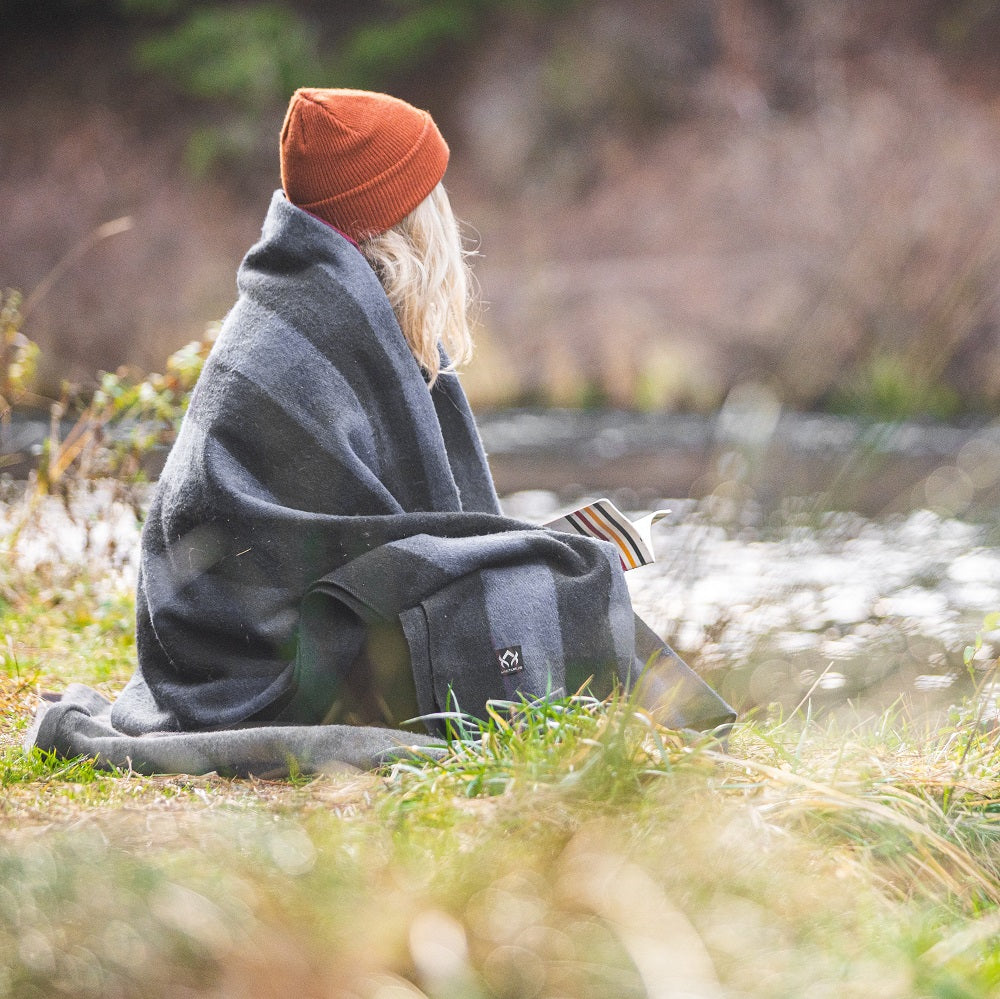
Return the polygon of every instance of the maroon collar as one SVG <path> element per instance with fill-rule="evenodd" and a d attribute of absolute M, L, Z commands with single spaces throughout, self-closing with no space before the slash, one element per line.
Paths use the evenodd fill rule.
<path fill-rule="evenodd" d="M 305 209 L 301 209 L 308 214 L 333 230 L 342 236 L 358 249 L 360 249 L 359 245 L 357 241 L 324 219 Z"/>

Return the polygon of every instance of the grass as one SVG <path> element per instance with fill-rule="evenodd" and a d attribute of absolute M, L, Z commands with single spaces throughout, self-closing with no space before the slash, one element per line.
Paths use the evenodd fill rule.
<path fill-rule="evenodd" d="M 499 704 L 483 725 L 457 716 L 445 758 L 402 763 L 378 773 L 338 772 L 284 782 L 100 772 L 86 760 L 66 761 L 18 749 L 37 689 L 82 679 L 114 694 L 132 670 L 130 603 L 121 566 L 73 572 L 69 564 L 39 563 L 21 574 L 9 559 L 0 578 L 0 996 L 188 996 L 515 997 L 988 997 L 1000 989 L 1000 734 L 972 707 L 957 707 L 947 724 L 926 728 L 901 705 L 875 718 L 812 717 L 807 703 L 790 717 L 764 714 L 739 725 L 727 744 L 663 729 L 624 702 L 575 698 L 530 706 Z"/>
<path fill-rule="evenodd" d="M 866 729 L 852 737 L 798 724 L 743 726 L 727 749 L 660 730 L 622 705 L 578 701 L 526 711 L 513 723 L 504 711 L 440 762 L 400 765 L 381 774 L 326 775 L 292 785 L 204 778 L 105 776 L 83 764 L 8 757 L 0 857 L 0 948 L 9 995 L 276 995 L 292 986 L 306 995 L 565 996 L 989 996 L 1000 986 L 996 811 L 985 775 L 1000 753 L 983 739 L 973 769 L 945 782 L 960 743 L 944 735 L 929 751 Z M 944 788 L 963 788 L 943 807 Z M 932 757 L 931 779 L 917 764 Z"/>

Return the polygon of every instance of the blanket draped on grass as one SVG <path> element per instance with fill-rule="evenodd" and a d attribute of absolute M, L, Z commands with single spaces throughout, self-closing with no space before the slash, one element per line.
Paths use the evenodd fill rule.
<path fill-rule="evenodd" d="M 598 696 L 617 683 L 630 688 L 651 656 L 659 661 L 659 692 L 673 699 L 665 714 L 671 724 L 703 728 L 731 721 L 732 711 L 633 616 L 616 549 L 594 539 L 550 531 L 503 516 L 468 405 L 456 376 L 444 373 L 429 392 L 377 277 L 358 250 L 334 230 L 289 203 L 279 190 L 272 201 L 260 241 L 248 252 L 238 274 L 239 298 L 222 327 L 156 488 L 142 536 L 137 606 L 138 670 L 113 705 L 79 684 L 41 708 L 27 742 L 68 755 L 84 754 L 139 771 L 236 773 L 317 769 L 337 761 L 375 767 L 400 746 L 426 744 L 430 736 L 328 722 L 333 708 L 361 672 L 379 671 L 377 635 L 398 631 L 422 716 L 456 708 L 482 717 L 486 701 L 574 692 L 590 678 Z"/>

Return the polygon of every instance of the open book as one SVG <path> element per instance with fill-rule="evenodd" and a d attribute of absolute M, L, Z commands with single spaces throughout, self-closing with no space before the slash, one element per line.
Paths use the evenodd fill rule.
<path fill-rule="evenodd" d="M 656 561 L 652 548 L 651 531 L 653 523 L 668 514 L 669 510 L 658 510 L 632 522 L 608 499 L 602 498 L 543 525 L 554 530 L 587 535 L 613 543 L 618 547 L 623 569 L 628 570 Z"/>

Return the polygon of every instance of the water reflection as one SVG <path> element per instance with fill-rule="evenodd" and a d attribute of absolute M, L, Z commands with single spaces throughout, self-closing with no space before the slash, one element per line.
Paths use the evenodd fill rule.
<path fill-rule="evenodd" d="M 936 424 L 866 422 L 832 414 L 803 414 L 783 410 L 766 387 L 751 383 L 735 388 L 717 414 L 558 410 L 514 410 L 481 415 L 481 430 L 501 495 L 536 486 L 551 489 L 565 499 L 580 491 L 631 489 L 645 501 L 660 496 L 714 497 L 735 515 L 750 503 L 771 514 L 797 497 L 813 512 L 829 509 L 853 510 L 871 518 L 925 508 L 943 516 L 995 521 L 1000 504 L 1000 423 L 961 427 Z"/>
<path fill-rule="evenodd" d="M 984 616 L 1000 608 L 1000 549 L 991 543 L 989 527 L 947 517 L 926 509 L 875 521 L 850 513 L 827 512 L 814 520 L 798 518 L 719 519 L 716 502 L 661 498 L 652 505 L 674 511 L 653 529 L 658 562 L 626 574 L 634 604 L 643 617 L 743 710 L 774 703 L 789 711 L 807 696 L 816 708 L 849 702 L 879 710 L 906 696 L 923 709 L 941 708 L 973 691 L 992 666 L 1000 632 L 985 632 L 970 671 L 964 663 L 964 649 L 979 636 Z M 507 497 L 506 508 L 520 516 L 545 520 L 561 508 L 558 494 L 536 490 Z"/>
<path fill-rule="evenodd" d="M 954 684 L 957 678 L 957 674 L 951 673 L 944 674 L 922 674 L 915 677 L 914 682 L 915 689 L 921 691 L 943 691 L 948 689 Z"/>
<path fill-rule="evenodd" d="M 1000 681 L 990 680 L 982 685 L 978 691 L 975 705 L 977 716 L 980 720 L 980 724 L 992 728 L 997 726 L 1000 721 Z"/>

